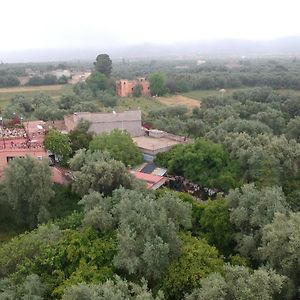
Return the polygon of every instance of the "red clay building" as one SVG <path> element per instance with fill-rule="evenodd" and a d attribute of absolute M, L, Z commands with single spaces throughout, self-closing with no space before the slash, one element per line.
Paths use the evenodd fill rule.
<path fill-rule="evenodd" d="M 136 78 L 138 79 L 132 81 L 126 80 L 122 80 L 116 81 L 116 92 L 118 96 L 123 97 L 127 97 L 132 96 L 136 87 L 140 86 L 140 92 L 142 96 L 149 96 L 150 94 L 150 85 L 149 81 L 144 78 Z"/>
<path fill-rule="evenodd" d="M 28 122 L 23 124 L 25 128 L 0 128 L 0 173 L 2 173 L 9 161 L 15 158 L 20 157 L 31 156 L 36 158 L 40 160 L 48 159 L 48 155 L 47 151 L 43 147 L 44 134 L 43 121 L 35 121 L 33 122 Z"/>

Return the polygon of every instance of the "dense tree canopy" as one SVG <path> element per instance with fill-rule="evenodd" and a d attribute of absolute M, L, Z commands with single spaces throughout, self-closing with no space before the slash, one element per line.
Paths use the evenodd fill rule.
<path fill-rule="evenodd" d="M 113 190 L 122 186 L 126 188 L 133 188 L 137 182 L 134 178 L 128 171 L 122 162 L 112 159 L 108 152 L 103 152 L 97 151 L 93 152 L 82 149 L 82 150 L 77 151 L 76 155 L 70 160 L 70 166 L 75 171 L 74 176 L 75 178 L 73 184 L 74 191 L 81 195 L 88 194 L 89 190 L 93 190 L 102 193 L 106 195 L 110 194 Z"/>
<path fill-rule="evenodd" d="M 164 153 L 158 155 L 156 161 L 159 165 L 167 167 L 170 173 L 184 176 L 190 180 L 206 187 L 216 187 L 225 190 L 239 185 L 238 172 L 238 163 L 229 159 L 229 155 L 222 145 L 215 144 L 209 141 L 206 141 L 202 139 L 198 139 L 193 143 L 174 147 L 171 151 Z"/>
<path fill-rule="evenodd" d="M 260 246 L 263 227 L 267 224 L 271 222 L 276 213 L 281 213 L 286 214 L 288 211 L 288 205 L 281 188 L 277 187 L 267 187 L 260 190 L 253 184 L 248 184 L 239 189 L 231 190 L 226 198 L 230 211 L 230 220 L 235 226 L 237 231 L 235 235 L 238 250 L 243 256 L 259 260 L 258 247 Z"/>
<path fill-rule="evenodd" d="M 234 232 L 233 227 L 230 221 L 230 213 L 228 207 L 223 199 L 218 199 L 213 201 L 209 201 L 204 207 L 203 213 L 201 214 L 200 223 L 202 232 L 204 232 L 204 236 L 210 244 L 215 246 L 219 250 L 223 253 L 228 255 L 233 252 L 234 243 L 233 236 Z"/>
<path fill-rule="evenodd" d="M 3 189 L 5 197 L 1 197 L 1 201 L 7 201 L 8 203 L 13 209 L 16 221 L 26 228 L 33 228 L 39 223 L 43 222 L 49 219 L 50 215 L 48 210 L 49 206 L 49 202 L 54 193 L 52 189 L 51 174 L 48 162 L 40 162 L 33 158 L 28 156 L 25 158 L 17 158 L 10 162 L 4 172 Z"/>
<path fill-rule="evenodd" d="M 290 279 L 289 286 L 287 291 L 290 298 L 294 297 L 298 298 L 300 294 L 299 286 L 300 284 L 299 277 L 300 279 L 300 212 L 296 213 L 290 213 L 288 216 L 283 214 L 276 214 L 272 223 L 268 224 L 263 228 L 262 245 L 260 252 L 263 260 L 267 262 L 269 266 L 276 270 L 281 274 L 286 275 Z"/>
<path fill-rule="evenodd" d="M 280 292 L 283 287 L 285 282 L 285 278 L 277 274 L 273 271 L 269 271 L 262 269 L 255 270 L 252 274 L 248 268 L 237 266 L 232 266 L 228 265 L 225 268 L 223 277 L 220 273 L 213 273 L 206 278 L 201 280 L 201 289 L 195 289 L 192 294 L 185 297 L 185 300 L 241 300 L 239 299 L 247 300 L 258 299 L 271 300 L 279 296 Z"/>
<path fill-rule="evenodd" d="M 105 150 L 109 152 L 112 158 L 116 160 L 121 161 L 127 166 L 129 165 L 132 166 L 136 165 L 142 162 L 142 155 L 136 144 L 133 141 L 131 137 L 127 132 L 123 132 L 119 130 L 115 129 L 110 133 L 103 133 L 98 135 L 94 137 L 92 141 L 90 142 L 89 149 L 93 151 L 103 151 Z"/>
<path fill-rule="evenodd" d="M 183 296 L 194 288 L 200 287 L 200 279 L 207 277 L 210 273 L 221 271 L 224 263 L 217 250 L 213 246 L 208 245 L 206 241 L 198 238 L 187 235 L 183 235 L 182 238 L 183 245 L 182 246 L 182 255 L 177 259 L 171 262 L 163 278 L 162 284 L 162 288 L 168 299 L 182 299 Z"/>
<path fill-rule="evenodd" d="M 158 200 L 154 200 L 152 196 L 143 195 L 139 192 L 129 191 L 126 192 L 121 190 L 118 196 L 121 200 L 116 206 L 116 213 L 119 219 L 119 227 L 117 231 L 118 245 L 118 252 L 114 260 L 115 266 L 126 271 L 130 274 L 138 274 L 144 277 L 153 283 L 153 280 L 157 280 L 172 259 L 177 257 L 180 253 L 180 241 L 177 232 L 181 226 L 187 229 L 191 224 L 191 211 L 189 205 L 182 202 L 170 194 L 166 194 Z"/>
<path fill-rule="evenodd" d="M 81 284 L 68 288 L 65 292 L 62 298 L 64 300 L 81 300 L 85 299 L 94 300 L 105 300 L 109 299 L 114 300 L 119 300 L 123 299 L 130 300 L 136 300 L 140 299 L 149 300 L 164 300 L 162 295 L 160 292 L 155 298 L 149 290 L 148 290 L 146 282 L 142 282 L 141 287 L 140 285 L 123 280 L 119 277 L 117 277 L 113 280 L 108 280 L 101 284 L 88 285 L 86 284 Z"/>
<path fill-rule="evenodd" d="M 183 175 L 196 186 L 185 182 L 181 185 L 197 198 L 187 193 L 170 192 L 167 188 L 150 192 L 127 171 L 127 166 L 140 163 L 140 156 L 128 135 L 120 131 L 98 136 L 90 143 L 92 137 L 83 123 L 65 137 L 56 131 L 49 146 L 57 156 L 63 154 L 66 163 L 72 153 L 71 165 L 73 182 L 70 186 L 51 185 L 49 167 L 26 159 L 9 163 L 7 171 L 0 186 L 0 298 L 11 299 L 140 299 L 202 299 L 208 300 L 299 299 L 299 260 L 300 158 L 299 125 L 300 108 L 299 93 L 290 89 L 300 89 L 299 62 L 297 58 L 265 58 L 236 60 L 234 68 L 231 60 L 209 58 L 199 66 L 193 60 L 115 61 L 113 70 L 109 55 L 98 55 L 92 75 L 84 82 L 39 94 L 33 92 L 15 95 L 2 111 L 3 123 L 9 127 L 12 123 L 6 118 L 41 119 L 46 121 L 61 120 L 64 115 L 80 111 L 104 111 L 141 107 L 143 111 L 143 121 L 151 127 L 187 137 L 187 143 L 158 156 L 157 162 L 168 169 L 169 174 Z M 135 79 L 138 75 L 150 79 L 151 94 L 160 96 L 167 92 L 198 99 L 201 105 L 182 97 L 189 107 L 146 98 L 122 99 L 116 96 L 114 82 L 120 78 Z M 26 76 L 28 68 L 37 74 L 48 74 L 56 68 L 84 71 L 91 68 L 91 62 L 59 64 L 0 64 L 0 87 L 19 84 L 16 76 Z M 33 84 L 58 83 L 56 78 L 45 75 L 31 78 Z M 219 195 L 206 201 L 202 195 L 219 190 Z M 132 91 L 138 96 L 140 87 Z M 37 225 L 47 220 L 47 225 Z"/>

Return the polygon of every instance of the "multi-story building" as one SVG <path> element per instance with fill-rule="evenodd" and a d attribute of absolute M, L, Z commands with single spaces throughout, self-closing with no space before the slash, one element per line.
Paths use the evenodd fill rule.
<path fill-rule="evenodd" d="M 118 96 L 123 97 L 128 97 L 133 95 L 136 88 L 139 88 L 140 94 L 143 96 L 149 96 L 150 94 L 150 85 L 149 81 L 144 78 L 138 78 L 135 80 L 130 81 L 128 80 L 124 80 L 124 79 L 116 81 L 116 92 Z"/>

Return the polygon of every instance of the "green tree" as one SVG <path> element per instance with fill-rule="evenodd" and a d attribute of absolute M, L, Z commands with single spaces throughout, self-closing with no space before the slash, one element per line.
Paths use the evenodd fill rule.
<path fill-rule="evenodd" d="M 159 96 L 163 95 L 166 91 L 165 84 L 165 80 L 163 74 L 156 72 L 157 73 L 153 73 L 149 76 L 150 88 L 151 94 L 155 96 Z"/>
<path fill-rule="evenodd" d="M 108 85 L 108 81 L 105 75 L 101 73 L 97 72 L 95 72 L 91 74 L 86 81 L 86 83 L 89 89 L 93 92 L 94 96 L 96 96 L 98 90 L 99 91 L 103 91 L 107 89 Z"/>
<path fill-rule="evenodd" d="M 194 288 L 200 287 L 200 280 L 206 277 L 213 272 L 218 272 L 222 270 L 224 264 L 223 259 L 219 256 L 218 251 L 204 240 L 185 234 L 187 235 L 182 235 L 182 253 L 180 257 L 172 261 L 168 267 L 162 279 L 162 289 L 169 300 L 170 299 L 182 299 L 185 293 L 189 292 Z"/>
<path fill-rule="evenodd" d="M 58 104 L 59 106 L 59 108 L 67 110 L 72 108 L 74 106 L 80 102 L 80 100 L 77 96 L 73 94 L 68 94 L 70 95 L 63 95 L 61 96 Z"/>
<path fill-rule="evenodd" d="M 128 274 L 146 278 L 152 284 L 159 279 L 161 275 L 172 259 L 177 258 L 180 254 L 180 240 L 177 234 L 179 228 L 189 228 L 191 225 L 191 206 L 177 199 L 173 194 L 166 194 L 157 200 L 150 194 L 127 190 L 122 190 L 115 191 L 113 199 L 120 199 L 113 211 L 116 214 L 119 224 L 117 231 L 118 247 L 118 252 L 114 259 L 114 264 L 118 269 L 125 270 Z"/>
<path fill-rule="evenodd" d="M 175 147 L 167 153 L 162 153 L 157 155 L 156 162 L 160 165 L 167 167 L 170 173 L 184 176 L 191 181 L 196 182 L 206 187 L 219 188 L 226 190 L 239 185 L 238 172 L 239 164 L 235 161 L 229 159 L 229 155 L 222 145 L 213 143 L 202 139 L 197 139 L 193 144 L 181 145 Z"/>
<path fill-rule="evenodd" d="M 89 193 L 89 190 L 97 191 L 106 195 L 110 194 L 113 190 L 122 186 L 126 188 L 132 188 L 135 186 L 136 182 L 135 178 L 129 173 L 123 163 L 115 160 L 111 158 L 108 152 L 104 152 L 96 151 L 92 153 L 91 151 L 79 150 L 76 154 L 70 161 L 70 166 L 75 172 L 74 174 L 75 178 L 73 184 L 73 190 L 80 195 L 84 195 Z"/>
<path fill-rule="evenodd" d="M 45 290 L 46 290 L 45 286 L 41 282 L 40 277 L 34 274 L 26 277 L 24 283 L 17 285 L 10 279 L 2 279 L 0 282 L 0 299 L 27 300 L 43 300 L 45 295 Z"/>
<path fill-rule="evenodd" d="M 15 213 L 17 222 L 26 228 L 33 228 L 39 223 L 43 222 L 49 219 L 50 215 L 48 210 L 49 206 L 49 202 L 54 193 L 52 189 L 51 173 L 47 162 L 40 162 L 33 158 L 28 156 L 25 158 L 17 158 L 10 162 L 4 172 L 4 178 L 3 183 L 6 200 L 12 207 Z"/>
<path fill-rule="evenodd" d="M 111 73 L 112 69 L 112 61 L 109 56 L 108 54 L 99 54 L 96 58 L 96 62 L 94 62 L 95 70 L 100 73 L 104 74 L 107 78 L 110 78 Z"/>
<path fill-rule="evenodd" d="M 44 145 L 46 149 L 51 151 L 62 163 L 66 163 L 67 160 L 72 151 L 69 138 L 68 135 L 62 133 L 54 129 L 53 129 L 49 131 L 44 140 Z"/>
<path fill-rule="evenodd" d="M 204 232 L 204 236 L 210 244 L 214 246 L 225 255 L 229 255 L 233 252 L 234 244 L 234 240 L 233 236 L 234 232 L 233 227 L 230 221 L 230 213 L 224 199 L 218 199 L 213 201 L 209 201 L 206 204 L 200 219 L 200 223 L 202 232 Z"/>
<path fill-rule="evenodd" d="M 26 99 L 24 95 L 16 95 L 12 97 L 11 101 L 12 105 L 19 107 L 20 107 L 20 111 L 23 111 L 27 113 L 32 111 L 33 110 L 31 101 L 28 99 Z"/>
<path fill-rule="evenodd" d="M 288 213 L 289 209 L 284 195 L 281 188 L 277 187 L 267 187 L 259 189 L 253 184 L 246 184 L 240 189 L 231 190 L 226 198 L 226 200 L 230 210 L 230 220 L 235 225 L 237 232 L 235 236 L 238 251 L 244 256 L 253 259 L 257 261 L 259 258 L 258 248 L 261 244 L 262 230 L 265 225 L 271 222 L 275 214 L 276 213 L 280 212 L 284 214 Z"/>
<path fill-rule="evenodd" d="M 98 91 L 96 96 L 99 98 L 101 104 L 102 104 L 106 107 L 115 107 L 117 105 L 119 98 L 116 96 L 115 96 L 108 92 L 104 91 Z"/>
<path fill-rule="evenodd" d="M 276 214 L 271 224 L 267 224 L 263 229 L 262 242 L 262 247 L 260 248 L 260 252 L 263 261 L 267 262 L 269 265 L 281 274 L 285 275 L 289 278 L 288 299 L 292 298 L 293 299 L 299 298 L 300 294 L 299 285 L 300 287 L 300 212 L 295 213 L 291 213 L 288 215 L 280 214 Z"/>
<path fill-rule="evenodd" d="M 48 289 L 48 294 L 51 294 L 53 298 L 57 299 L 61 297 L 66 287 L 83 282 L 90 283 L 97 283 L 102 282 L 113 276 L 113 258 L 116 252 L 116 240 L 114 232 L 103 235 L 101 235 L 90 227 L 85 227 L 81 229 L 70 230 L 65 230 L 57 242 L 42 248 L 40 253 L 31 260 L 26 260 L 18 266 L 18 271 L 14 274 L 14 278 L 19 281 L 24 277 L 30 274 L 34 273 L 42 277 Z"/>
<path fill-rule="evenodd" d="M 51 104 L 49 105 L 41 105 L 35 109 L 34 114 L 34 116 L 38 119 L 45 121 L 49 121 L 49 120 L 53 121 L 55 120 L 59 120 L 63 119 L 64 115 L 68 113 L 65 110 L 59 109 L 57 105 L 56 104 L 52 105 Z"/>
<path fill-rule="evenodd" d="M 77 127 L 68 134 L 70 141 L 70 145 L 73 153 L 74 153 L 78 150 L 83 148 L 88 149 L 90 143 L 93 138 L 93 134 L 88 132 L 88 131 L 90 124 L 86 122 L 80 122 Z"/>
<path fill-rule="evenodd" d="M 54 106 L 56 104 L 52 97 L 43 93 L 39 93 L 33 97 L 32 104 L 33 108 L 36 109 L 41 106 Z"/>
<path fill-rule="evenodd" d="M 92 151 L 102 151 L 106 150 L 110 153 L 112 158 L 116 160 L 122 161 L 126 166 L 130 165 L 133 166 L 138 164 L 142 162 L 142 156 L 141 152 L 133 141 L 131 137 L 127 132 L 123 132 L 120 130 L 115 129 L 110 133 L 103 133 L 96 136 L 93 139 L 90 143 L 89 149 Z"/>
<path fill-rule="evenodd" d="M 195 289 L 191 294 L 186 296 L 184 300 L 247 300 L 258 299 L 271 300 L 278 296 L 284 285 L 285 281 L 284 276 L 281 276 L 272 271 L 261 269 L 255 270 L 252 272 L 248 269 L 244 267 L 227 265 L 222 275 L 218 273 L 212 273 L 207 277 L 200 280 L 201 288 Z"/>
<path fill-rule="evenodd" d="M 57 225 L 51 224 L 47 225 L 41 225 L 36 229 L 19 235 L 13 238 L 9 241 L 0 245 L 0 277 L 2 278 L 8 276 L 16 271 L 19 264 L 22 264 L 25 260 L 29 260 L 39 255 L 43 247 L 56 243 L 61 236 L 61 232 Z"/>
<path fill-rule="evenodd" d="M 294 117 L 296 118 L 291 119 L 287 125 L 286 131 L 286 135 L 290 138 L 291 138 L 295 139 L 299 144 L 300 140 L 300 116 Z"/>
<path fill-rule="evenodd" d="M 113 206 L 113 202 L 111 198 L 105 198 L 98 192 L 92 191 L 83 197 L 79 202 L 79 204 L 84 206 L 84 215 L 83 224 L 90 226 L 102 232 L 108 232 L 116 227 L 117 221 L 112 211 Z"/>
<path fill-rule="evenodd" d="M 177 257 L 180 253 L 180 242 L 177 233 L 180 228 L 190 228 L 191 224 L 191 208 L 189 204 L 183 202 L 176 197 L 174 193 L 165 193 L 156 200 L 154 192 L 144 191 L 134 191 L 121 188 L 113 192 L 112 197 L 104 197 L 100 194 L 96 192 L 92 192 L 84 197 L 79 203 L 84 205 L 84 209 L 85 215 L 83 223 L 103 232 L 108 232 L 116 228 L 118 244 L 117 253 L 114 259 L 114 264 L 118 269 L 123 270 L 130 275 L 139 278 L 143 277 L 150 280 L 151 284 L 157 281 L 168 264 L 172 259 Z"/>
<path fill-rule="evenodd" d="M 122 280 L 120 277 L 116 276 L 113 280 L 108 280 L 101 284 L 88 285 L 86 284 L 81 284 L 67 288 L 61 300 L 108 300 L 106 299 L 115 300 L 119 300 L 123 299 L 130 300 L 164 300 L 163 296 L 160 291 L 156 297 L 154 297 L 147 287 L 147 283 L 143 281 L 141 286 L 135 283 L 127 282 L 126 280 Z"/>

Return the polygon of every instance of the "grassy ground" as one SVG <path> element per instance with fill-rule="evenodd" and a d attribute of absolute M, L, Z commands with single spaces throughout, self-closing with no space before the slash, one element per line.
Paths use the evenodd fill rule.
<path fill-rule="evenodd" d="M 221 92 L 217 90 L 194 90 L 196 91 L 191 91 L 183 94 L 184 96 L 198 100 L 202 100 L 204 97 L 213 96 L 220 96 L 221 94 Z M 227 89 L 225 93 L 224 91 L 224 96 L 231 96 L 235 91 L 242 90 L 240 89 Z"/>
<path fill-rule="evenodd" d="M 134 98 L 130 97 L 132 98 L 120 98 L 117 105 L 116 110 L 120 111 L 124 110 L 139 109 L 143 112 L 146 113 L 152 110 L 158 109 L 166 106 L 158 100 L 153 98 L 143 98 L 145 97 Z"/>
<path fill-rule="evenodd" d="M 204 98 L 204 97 L 213 96 L 219 96 L 222 94 L 217 90 L 194 90 L 196 91 L 191 91 L 183 94 L 184 96 L 198 100 L 200 100 Z M 283 95 L 297 96 L 300 97 L 300 90 L 282 89 L 278 89 L 280 90 L 274 90 L 275 92 Z M 245 89 L 250 89 L 248 88 L 237 88 L 235 89 L 227 89 L 225 93 L 224 92 L 224 96 L 230 96 L 234 93 L 233 92 Z"/>
<path fill-rule="evenodd" d="M 285 95 L 296 96 L 300 97 L 300 90 L 296 90 L 284 89 L 279 89 L 281 90 L 276 90 L 276 92 L 278 92 L 280 94 Z"/>
<path fill-rule="evenodd" d="M 49 86 L 38 86 L 32 87 L 30 86 L 6 88 L 0 88 L 0 106 L 1 108 L 5 107 L 12 97 L 16 95 L 23 95 L 27 98 L 32 98 L 36 95 L 40 93 L 43 93 L 50 96 L 54 98 L 59 98 L 62 94 L 69 93 L 73 90 L 73 85 L 51 85 Z"/>
<path fill-rule="evenodd" d="M 200 107 L 200 105 L 201 101 L 188 97 L 181 95 L 174 95 L 176 96 L 164 97 L 160 97 L 159 100 L 162 104 L 169 106 L 183 105 L 187 107 L 190 112 L 196 107 Z"/>

